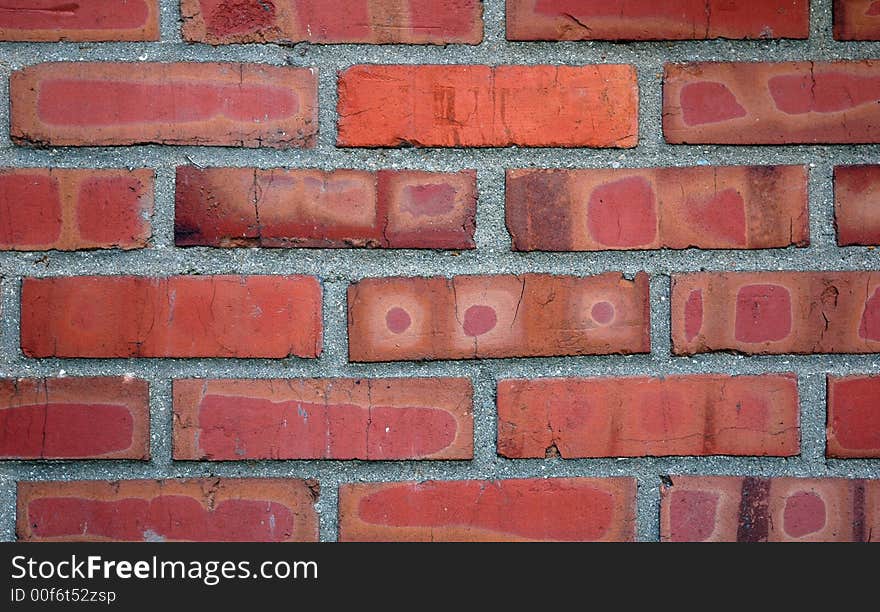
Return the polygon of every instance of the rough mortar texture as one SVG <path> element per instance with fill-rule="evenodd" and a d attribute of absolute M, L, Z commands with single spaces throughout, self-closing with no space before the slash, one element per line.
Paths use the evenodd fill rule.
<path fill-rule="evenodd" d="M 7 377 L 114 375 L 133 374 L 151 383 L 152 461 L 0 462 L 0 539 L 14 540 L 15 483 L 19 480 L 116 479 L 220 476 L 316 478 L 320 483 L 320 539 L 337 539 L 337 488 L 342 483 L 438 479 L 488 479 L 517 477 L 632 476 L 638 479 L 638 540 L 658 541 L 661 476 L 673 474 L 872 478 L 880 475 L 880 461 L 825 459 L 825 374 L 878 373 L 880 355 L 741 356 L 727 353 L 673 358 L 670 348 L 670 274 L 676 272 L 750 270 L 877 270 L 878 252 L 863 247 L 837 248 L 834 237 L 832 170 L 838 164 L 877 163 L 880 146 L 676 146 L 664 144 L 661 127 L 661 77 L 664 63 L 679 61 L 764 61 L 880 58 L 880 42 L 843 43 L 832 40 L 832 0 L 813 0 L 810 40 L 706 41 L 627 43 L 572 42 L 516 43 L 504 40 L 504 0 L 484 0 L 485 38 L 479 46 L 258 45 L 209 46 L 182 42 L 178 0 L 161 0 L 161 41 L 156 43 L 0 43 L 0 99 L 7 100 L 10 71 L 47 61 L 225 61 L 313 67 L 319 70 L 319 136 L 313 150 L 286 150 L 144 146 L 121 148 L 29 148 L 12 146 L 7 105 L 0 105 L 0 166 L 37 167 L 156 168 L 157 174 L 153 247 L 131 252 L 0 253 L 2 324 L 0 331 L 0 375 Z M 629 277 L 642 270 L 651 274 L 652 352 L 648 355 L 372 364 L 348 364 L 346 332 L 346 289 L 350 281 L 368 277 L 541 272 L 584 275 L 621 270 Z M 505 168 L 550 167 L 583 168 L 804 163 L 810 166 L 811 247 L 763 251 L 656 251 L 576 253 L 513 253 L 504 222 Z M 632 64 L 638 68 L 640 92 L 640 146 L 631 150 L 552 149 L 415 149 L 381 150 L 336 148 L 336 72 L 358 63 L 431 64 Z M 171 461 L 171 379 L 178 377 L 330 377 L 467 376 L 474 380 L 475 452 L 473 461 L 406 462 L 264 461 L 219 463 Z M 319 360 L 169 359 L 25 359 L 19 347 L 20 290 L 23 277 L 105 274 L 311 274 L 320 277 L 324 290 L 325 352 Z M 513 377 L 658 375 L 711 372 L 749 374 L 795 371 L 800 383 L 802 453 L 792 458 L 736 458 L 724 457 L 507 460 L 496 455 L 495 381 Z M 177 164 L 312 168 L 478 170 L 479 195 L 475 251 L 287 250 L 180 248 L 173 247 L 174 173 Z"/>

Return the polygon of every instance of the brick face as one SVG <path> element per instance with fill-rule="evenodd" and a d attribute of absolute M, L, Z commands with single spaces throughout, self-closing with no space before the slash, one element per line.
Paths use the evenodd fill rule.
<path fill-rule="evenodd" d="M 474 249 L 476 206 L 476 172 L 443 173 L 411 171 L 387 171 L 371 172 L 348 170 L 325 171 L 307 170 L 220 168 L 199 169 L 191 165 L 177 168 L 175 219 L 175 245 L 180 246 L 307 248 L 348 248 L 352 247 L 444 249 Z"/>
<path fill-rule="evenodd" d="M 179 459 L 237 460 L 248 459 L 352 459 L 375 460 L 406 459 L 469 459 L 473 457 L 472 385 L 469 379 L 438 378 L 433 379 L 219 380 L 175 380 L 174 385 L 174 458 Z"/>
<path fill-rule="evenodd" d="M 829 376 L 827 380 L 827 456 L 839 458 L 880 458 L 880 405 L 877 400 L 880 389 L 880 377 L 872 376 L 859 376 L 843 377 Z"/>
<path fill-rule="evenodd" d="M 635 481 L 623 478 L 601 479 L 569 478 L 523 480 L 356 484 L 346 485 L 340 489 L 340 540 L 345 541 L 625 541 L 634 539 Z"/>
<path fill-rule="evenodd" d="M 434 359 L 457 359 L 642 353 L 650 351 L 648 276 L 642 273 L 630 281 L 615 273 L 592 277 L 538 275 L 508 276 L 466 276 L 451 278 L 401 278 L 367 279 L 351 286 L 348 292 L 349 318 L 349 356 L 352 361 L 388 361 Z"/>
<path fill-rule="evenodd" d="M 880 171 L 880 166 L 858 165 L 860 166 L 839 166 L 834 169 L 835 211 L 835 223 L 837 231 L 837 238 L 839 246 L 866 245 L 880 245 Z"/>
<path fill-rule="evenodd" d="M 735 351 L 747 354 L 875 353 L 880 350 L 880 276 L 873 272 L 762 272 L 758 273 L 703 273 L 674 275 L 672 294 L 672 337 L 674 353 L 681 355 L 718 351 Z"/>
<path fill-rule="evenodd" d="M 279 42 L 405 44 L 448 44 L 452 43 L 479 44 L 482 39 L 482 0 L 337 0 L 330 2 L 322 0 L 243 0 L 236 2 L 225 0 L 181 0 L 182 30 L 185 40 L 213 44 Z"/>
<path fill-rule="evenodd" d="M 48 482 L 20 482 L 18 488 L 17 534 L 20 540 L 31 541 L 312 541 L 317 540 L 317 516 L 313 507 L 318 494 L 315 482 L 292 479 L 201 479 L 160 481 L 152 480 Z"/>
<path fill-rule="evenodd" d="M 754 249 L 809 245 L 807 170 L 800 166 L 766 167 L 668 168 L 604 170 L 512 170 L 507 172 L 507 226 L 512 234 L 514 250 L 571 251 L 621 250 L 696 247 Z"/>
<path fill-rule="evenodd" d="M 43 42 L 66 41 L 155 41 L 159 39 L 159 0 L 127 0 L 123 3 L 118 0 L 90 0 L 83 2 L 60 3 L 56 0 L 28 0 L 24 2 L 7 3 L 0 11 L 0 41 L 34 41 Z"/>
<path fill-rule="evenodd" d="M 834 39 L 839 40 L 856 40 L 873 41 L 880 40 L 880 8 L 875 0 L 834 0 Z"/>
<path fill-rule="evenodd" d="M 505 147 L 513 145 L 531 147 L 634 147 L 638 141 L 638 92 L 635 69 L 631 66 L 611 65 L 585 66 L 392 66 L 360 65 L 339 73 L 339 126 L 338 145 L 350 147 Z"/>
<path fill-rule="evenodd" d="M 76 378 L 0 379 L 0 459 L 150 459 L 149 419 L 149 385 L 146 381 L 132 378 L 84 377 Z"/>
<path fill-rule="evenodd" d="M 544 458 L 558 455 L 564 458 L 688 455 L 797 455 L 799 451 L 798 402 L 797 382 L 794 376 L 733 377 L 717 375 L 701 375 L 664 378 L 622 378 L 503 380 L 498 383 L 498 453 L 509 458 Z"/>
<path fill-rule="evenodd" d="M 667 142 L 677 144 L 689 143 L 748 144 L 839 144 L 876 143 L 880 140 L 880 65 L 876 61 L 858 61 L 761 63 L 710 63 L 668 64 L 665 71 L 663 125 Z"/>
<path fill-rule="evenodd" d="M 47 541 L 408 541 L 875 541 L 880 533 L 880 266 L 880 58 L 880 0 L 0 0 L 0 538 Z"/>
<path fill-rule="evenodd" d="M 317 129 L 316 74 L 309 69 L 250 64 L 220 64 L 198 63 L 156 64 L 108 63 L 64 63 L 42 64 L 14 72 L 10 80 L 11 114 L 11 136 L 18 144 L 72 146 L 110 146 L 149 143 L 168 145 L 201 145 L 281 148 L 312 147 Z"/>
<path fill-rule="evenodd" d="M 665 541 L 820 541 L 863 542 L 872 540 L 872 532 L 880 527 L 880 481 L 872 480 L 818 479 L 735 477 L 671 477 L 671 485 L 663 487 L 661 506 L 661 539 Z"/>
<path fill-rule="evenodd" d="M 719 38 L 740 39 L 791 38 L 806 39 L 809 34 L 809 0 L 769 0 L 758 3 L 748 0 L 678 0 L 670 2 L 633 2 L 626 0 L 507 0 L 507 39 L 512 40 L 696 40 Z"/>
<path fill-rule="evenodd" d="M 146 247 L 151 236 L 151 218 L 154 206 L 154 172 L 150 170 L 82 170 L 33 168 L 23 169 L 0 169 L 0 204 L 6 213 L 0 219 L 0 250 L 40 251 L 51 250 L 74 250 L 108 248 L 133 249 Z"/>
<path fill-rule="evenodd" d="M 21 347 L 28 357 L 228 357 L 317 357 L 321 347 L 321 290 L 315 278 L 299 276 L 184 276 L 161 278 L 122 276 L 25 279 L 22 288 Z"/>

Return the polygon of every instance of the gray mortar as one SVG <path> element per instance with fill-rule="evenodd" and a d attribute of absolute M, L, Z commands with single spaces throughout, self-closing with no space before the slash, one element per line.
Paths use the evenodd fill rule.
<path fill-rule="evenodd" d="M 813 0 L 812 37 L 807 41 L 707 41 L 622 44 L 578 42 L 509 43 L 504 40 L 504 0 L 485 0 L 485 40 L 480 46 L 260 45 L 206 46 L 181 43 L 176 0 L 162 0 L 162 41 L 157 43 L 0 43 L 0 99 L 7 100 L 9 72 L 27 65 L 50 61 L 229 61 L 317 67 L 319 71 L 320 133 L 316 149 L 283 151 L 201 147 L 31 148 L 13 146 L 9 138 L 7 105 L 0 103 L 0 166 L 111 167 L 154 167 L 158 174 L 153 247 L 139 252 L 0 253 L 0 292 L 3 316 L 0 332 L 0 376 L 115 375 L 130 373 L 151 382 L 152 461 L 5 461 L 0 466 L 0 539 L 14 539 L 16 480 L 161 478 L 195 476 L 313 477 L 320 481 L 321 540 L 337 539 L 337 486 L 345 482 L 562 476 L 629 476 L 638 478 L 638 538 L 646 542 L 659 538 L 659 476 L 669 474 L 878 477 L 879 460 L 826 460 L 824 454 L 825 374 L 877 373 L 880 355 L 742 356 L 730 354 L 671 357 L 669 334 L 669 274 L 675 271 L 725 270 L 877 270 L 878 253 L 866 248 L 836 248 L 833 225 L 832 166 L 880 161 L 879 146 L 670 146 L 663 142 L 661 126 L 661 76 L 664 62 L 700 60 L 763 61 L 879 58 L 880 43 L 838 43 L 831 38 L 832 0 Z M 652 351 L 651 355 L 375 364 L 348 364 L 345 291 L 349 281 L 371 276 L 543 272 L 587 275 L 612 270 L 632 275 L 642 269 L 652 274 Z M 764 251 L 681 251 L 574 253 L 512 253 L 504 222 L 504 169 L 522 167 L 621 167 L 808 163 L 810 167 L 811 248 Z M 640 145 L 634 150 L 548 149 L 336 149 L 336 71 L 358 63 L 457 64 L 560 64 L 627 63 L 638 67 L 640 90 Z M 143 275 L 239 273 L 244 274 L 315 274 L 324 283 L 324 353 L 319 360 L 161 359 L 24 359 L 18 345 L 20 277 L 126 273 Z M 335 462 L 331 461 L 172 462 L 170 380 L 175 377 L 325 377 L 329 376 L 466 376 L 475 382 L 475 451 L 473 461 Z M 495 385 L 498 378 L 515 377 L 676 374 L 702 372 L 740 373 L 797 372 L 801 391 L 802 456 L 794 458 L 691 457 L 581 460 L 507 460 L 495 456 Z M 477 250 L 469 252 L 331 250 L 177 249 L 173 247 L 174 166 L 191 162 L 204 166 L 355 168 L 414 168 L 446 172 L 477 167 L 479 186 Z"/>

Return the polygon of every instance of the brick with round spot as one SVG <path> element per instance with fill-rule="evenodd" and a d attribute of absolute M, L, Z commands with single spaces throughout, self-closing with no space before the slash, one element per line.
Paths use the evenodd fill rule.
<path fill-rule="evenodd" d="M 458 359 L 641 353 L 650 352 L 648 276 L 642 272 L 629 281 L 617 272 L 590 277 L 560 276 L 535 274 L 515 275 L 469 275 L 452 277 L 366 279 L 349 286 L 348 294 L 349 357 L 352 361 L 365 362 L 409 360 Z"/>

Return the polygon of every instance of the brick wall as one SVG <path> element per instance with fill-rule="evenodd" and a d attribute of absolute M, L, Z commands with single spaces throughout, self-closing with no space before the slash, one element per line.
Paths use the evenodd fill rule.
<path fill-rule="evenodd" d="M 644 2 L 549 0 L 130 0 L 0 11 L 0 512 L 3 539 L 268 540 L 409 539 L 742 540 L 871 540 L 880 532 L 880 259 L 880 41 L 880 2 L 805 0 Z"/>

